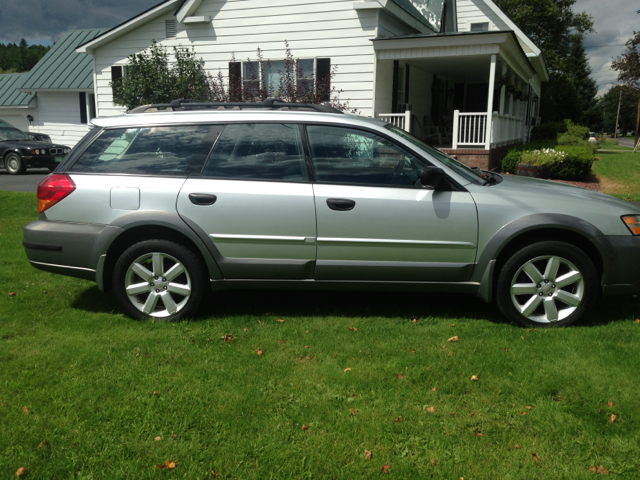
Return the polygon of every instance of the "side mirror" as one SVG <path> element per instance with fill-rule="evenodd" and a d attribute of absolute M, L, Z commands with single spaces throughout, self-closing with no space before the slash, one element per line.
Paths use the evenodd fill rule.
<path fill-rule="evenodd" d="M 432 187 L 436 190 L 441 190 L 444 179 L 446 179 L 446 174 L 442 168 L 430 166 L 426 166 L 428 167 L 424 167 L 420 174 L 420 180 L 423 186 L 428 187 Z"/>

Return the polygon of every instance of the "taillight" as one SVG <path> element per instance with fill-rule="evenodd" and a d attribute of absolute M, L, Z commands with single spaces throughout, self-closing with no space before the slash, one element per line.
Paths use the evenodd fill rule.
<path fill-rule="evenodd" d="M 39 184 L 37 189 L 38 209 L 38 213 L 41 213 L 48 209 L 72 193 L 76 189 L 76 185 L 70 177 L 66 175 L 56 174 L 52 174 L 47 177 Z"/>

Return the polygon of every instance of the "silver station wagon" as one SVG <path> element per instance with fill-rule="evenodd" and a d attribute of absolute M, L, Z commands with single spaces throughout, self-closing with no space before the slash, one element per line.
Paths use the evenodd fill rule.
<path fill-rule="evenodd" d="M 519 325 L 562 326 L 573 324 L 589 312 L 601 295 L 635 294 L 640 291 L 640 209 L 614 198 L 560 183 L 497 174 L 471 169 L 395 127 L 376 120 L 344 114 L 330 108 L 269 100 L 261 104 L 201 104 L 176 101 L 169 105 L 138 108 L 123 116 L 94 119 L 95 127 L 38 187 L 38 220 L 25 227 L 23 244 L 31 264 L 39 269 L 95 281 L 101 291 L 113 290 L 121 309 L 133 318 L 173 320 L 194 315 L 211 293 L 232 288 L 318 289 L 447 292 L 475 295 L 486 302 L 495 302 L 504 316 Z"/>

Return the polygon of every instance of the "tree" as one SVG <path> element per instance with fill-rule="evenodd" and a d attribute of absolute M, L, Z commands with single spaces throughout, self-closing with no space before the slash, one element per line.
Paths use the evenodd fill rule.
<path fill-rule="evenodd" d="M 601 115 L 604 115 L 603 127 L 606 132 L 613 133 L 615 129 L 618 110 L 618 104 L 620 101 L 620 110 L 619 129 L 625 134 L 631 131 L 635 131 L 638 108 L 638 103 L 640 100 L 640 90 L 628 85 L 616 85 L 599 100 L 598 107 L 601 111 Z"/>
<path fill-rule="evenodd" d="M 612 69 L 618 71 L 619 75 L 618 80 L 626 85 L 636 88 L 640 88 L 640 51 L 637 49 L 640 45 L 640 32 L 634 32 L 633 37 L 626 42 L 626 52 L 612 62 Z"/>
<path fill-rule="evenodd" d="M 587 12 L 575 13 L 572 8 L 577 0 L 495 0 L 497 4 L 541 50 L 550 73 L 550 81 L 543 85 L 541 115 L 545 120 L 556 121 L 569 118 L 578 123 L 592 122 L 596 104 L 597 84 L 590 77 L 591 71 L 583 44 L 585 34 L 593 31 L 593 19 Z"/>
<path fill-rule="evenodd" d="M 27 72 L 31 70 L 45 54 L 49 51 L 51 47 L 40 45 L 33 45 L 29 46 L 23 38 L 18 45 L 12 43 L 6 44 L 0 44 L 0 73 L 4 73 Z"/>

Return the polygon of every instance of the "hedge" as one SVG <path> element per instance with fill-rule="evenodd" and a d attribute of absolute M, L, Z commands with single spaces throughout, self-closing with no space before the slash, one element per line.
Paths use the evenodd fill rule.
<path fill-rule="evenodd" d="M 533 141 L 525 145 L 520 145 L 510 150 L 502 161 L 501 171 L 505 173 L 516 174 L 516 164 L 520 161 L 522 153 L 525 151 L 535 150 L 547 148 L 555 148 L 557 141 L 553 140 L 539 140 L 537 141 Z"/>
<path fill-rule="evenodd" d="M 555 150 L 567 153 L 567 157 L 561 162 L 553 164 L 550 169 L 550 178 L 573 180 L 578 180 L 584 178 L 591 170 L 594 159 L 594 155 L 589 148 L 576 146 L 558 146 Z"/>

